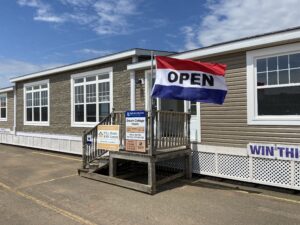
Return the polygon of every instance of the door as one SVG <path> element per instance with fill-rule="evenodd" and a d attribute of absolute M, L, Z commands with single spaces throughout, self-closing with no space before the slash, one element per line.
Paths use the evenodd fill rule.
<path fill-rule="evenodd" d="M 153 99 L 152 104 L 157 110 L 166 111 L 188 112 L 189 111 L 191 112 L 190 133 L 191 142 L 192 141 L 200 142 L 201 141 L 200 128 L 201 124 L 200 123 L 200 103 L 178 100 L 162 99 L 156 98 L 158 99 Z M 145 110 L 149 110 L 151 106 L 150 99 L 151 92 L 155 79 L 155 72 L 151 83 L 151 71 L 146 71 L 145 74 Z M 160 129 L 164 130 L 163 128 Z"/>

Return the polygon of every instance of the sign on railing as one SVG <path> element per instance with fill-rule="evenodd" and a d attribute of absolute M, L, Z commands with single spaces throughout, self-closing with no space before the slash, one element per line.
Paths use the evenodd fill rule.
<path fill-rule="evenodd" d="M 119 151 L 120 147 L 120 126 L 118 125 L 99 125 L 97 128 L 97 148 L 100 149 L 104 149 L 110 151 Z"/>
<path fill-rule="evenodd" d="M 127 111 L 125 115 L 126 117 L 126 151 L 145 152 L 146 152 L 146 112 L 144 111 Z"/>

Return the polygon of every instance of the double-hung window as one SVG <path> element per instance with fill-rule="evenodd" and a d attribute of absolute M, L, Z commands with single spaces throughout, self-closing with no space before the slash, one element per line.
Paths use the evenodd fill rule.
<path fill-rule="evenodd" d="M 300 125 L 300 44 L 293 44 L 284 46 L 254 51 L 247 55 L 248 59 L 248 90 L 248 123 L 251 124 L 274 125 Z M 249 62 L 252 62 L 253 67 L 251 69 L 251 63 L 249 66 Z"/>
<path fill-rule="evenodd" d="M 24 89 L 24 93 L 25 99 L 24 103 L 25 107 L 25 113 L 24 117 L 25 125 L 45 125 L 45 126 L 49 125 L 49 82 L 48 80 L 46 81 L 38 82 L 29 84 L 25 84 Z"/>
<path fill-rule="evenodd" d="M 112 68 L 102 69 L 74 75 L 72 77 L 73 101 L 72 106 L 73 116 L 73 120 L 72 122 L 73 126 L 92 126 L 99 122 L 103 119 L 110 113 L 112 105 L 111 106 L 112 95 L 111 84 Z"/>
<path fill-rule="evenodd" d="M 7 94 L 0 94 L 0 121 L 7 121 Z"/>

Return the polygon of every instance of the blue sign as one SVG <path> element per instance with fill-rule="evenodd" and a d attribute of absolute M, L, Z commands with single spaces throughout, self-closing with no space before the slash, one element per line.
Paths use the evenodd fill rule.
<path fill-rule="evenodd" d="M 133 111 L 126 111 L 125 116 L 128 117 L 146 117 L 146 112 L 143 110 L 135 110 Z"/>
<path fill-rule="evenodd" d="M 87 135 L 87 139 L 86 142 L 89 146 L 90 145 L 93 143 L 93 139 L 92 135 Z"/>
<path fill-rule="evenodd" d="M 274 159 L 289 160 L 300 161 L 300 146 L 289 145 L 273 144 L 253 143 L 249 143 L 248 146 L 248 155 L 252 156 L 253 157 L 257 157 Z"/>

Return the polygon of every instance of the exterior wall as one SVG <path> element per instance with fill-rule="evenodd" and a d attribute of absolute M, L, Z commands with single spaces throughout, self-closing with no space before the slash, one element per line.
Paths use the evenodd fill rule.
<path fill-rule="evenodd" d="M 246 52 L 241 52 L 239 53 L 231 54 L 210 58 L 200 59 L 203 61 L 223 63 L 227 64 L 226 80 L 228 87 L 228 93 L 224 104 L 221 106 L 209 104 L 201 104 L 201 144 L 218 146 L 239 147 L 245 148 L 249 142 L 260 142 L 269 143 L 300 144 L 300 126 L 282 126 L 250 125 L 247 124 L 247 89 L 246 66 Z"/>
<path fill-rule="evenodd" d="M 75 135 L 82 135 L 84 130 L 88 130 L 91 128 L 85 128 L 71 127 L 71 75 L 78 73 L 109 67 L 113 67 L 113 105 L 116 110 L 124 110 L 130 108 L 130 79 L 129 72 L 126 71 L 126 66 L 132 62 L 132 58 L 130 58 L 111 63 L 103 64 L 91 67 L 80 69 L 43 77 L 37 79 L 33 79 L 21 82 L 17 82 L 16 86 L 17 94 L 17 132 L 43 133 L 52 134 Z M 24 125 L 24 92 L 23 87 L 25 83 L 29 83 L 45 79 L 49 79 L 50 89 L 50 126 L 32 126 Z"/>
<path fill-rule="evenodd" d="M 145 108 L 145 81 L 144 84 L 137 84 L 136 87 L 135 95 L 136 97 L 136 110 L 144 110 Z M 140 79 L 145 79 L 145 71 L 143 70 L 139 71 L 137 71 L 135 77 L 136 82 Z"/>
<path fill-rule="evenodd" d="M 11 131 L 13 130 L 14 122 L 14 93 L 13 91 L 9 91 L 8 93 L 7 91 L 7 121 L 0 121 L 0 129 L 10 129 Z"/>

